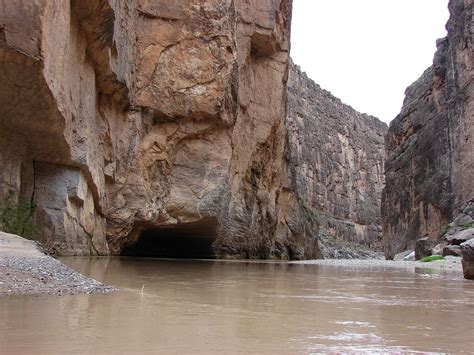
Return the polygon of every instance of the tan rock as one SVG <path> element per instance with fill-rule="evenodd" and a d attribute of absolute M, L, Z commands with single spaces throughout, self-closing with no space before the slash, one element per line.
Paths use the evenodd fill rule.
<path fill-rule="evenodd" d="M 33 199 L 38 206 L 35 213 L 39 241 L 58 254 L 119 254 L 124 247 L 134 243 L 145 230 L 150 235 L 205 235 L 213 243 L 208 253 L 221 257 L 299 258 L 315 256 L 317 247 L 315 223 L 303 210 L 293 193 L 285 159 L 285 129 L 284 125 L 291 5 L 290 0 L 264 1 L 205 1 L 133 0 L 116 2 L 103 0 L 36 1 L 8 0 L 0 5 L 0 78 L 4 84 L 0 90 L 0 199 L 11 193 L 16 198 Z"/>

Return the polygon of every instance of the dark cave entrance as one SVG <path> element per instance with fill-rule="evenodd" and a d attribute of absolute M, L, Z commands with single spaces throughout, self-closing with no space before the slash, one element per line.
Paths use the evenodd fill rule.
<path fill-rule="evenodd" d="M 120 255 L 124 256 L 147 257 L 174 258 L 214 258 L 214 254 L 212 246 L 217 236 L 217 222 L 213 218 L 196 222 L 154 227 L 142 231 L 137 241 L 133 244 L 123 248 Z"/>

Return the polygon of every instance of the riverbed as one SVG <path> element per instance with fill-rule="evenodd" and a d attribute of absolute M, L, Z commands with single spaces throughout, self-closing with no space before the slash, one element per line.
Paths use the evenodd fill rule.
<path fill-rule="evenodd" d="M 380 352 L 470 352 L 474 350 L 474 282 L 463 279 L 461 274 L 441 270 L 373 267 L 338 263 L 321 264 L 307 263 L 246 262 L 148 259 L 133 258 L 65 258 L 61 260 L 76 270 L 101 282 L 119 287 L 122 291 L 105 294 L 62 296 L 17 296 L 0 299 L 0 353 L 224 353 L 234 352 L 253 353 L 293 353 L 365 351 Z"/>

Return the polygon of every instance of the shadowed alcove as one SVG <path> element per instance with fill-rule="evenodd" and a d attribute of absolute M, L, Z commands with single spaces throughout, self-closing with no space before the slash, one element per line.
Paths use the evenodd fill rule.
<path fill-rule="evenodd" d="M 212 245 L 217 236 L 217 221 L 214 219 L 207 219 L 196 222 L 161 226 L 144 229 L 135 243 L 122 249 L 121 256 L 176 258 L 213 258 L 214 256 Z"/>

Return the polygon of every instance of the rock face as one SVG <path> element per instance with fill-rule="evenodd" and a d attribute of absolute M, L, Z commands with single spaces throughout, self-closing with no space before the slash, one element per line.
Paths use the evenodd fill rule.
<path fill-rule="evenodd" d="M 317 248 L 317 227 L 314 218 L 298 201 L 289 177 L 284 127 L 291 7 L 291 0 L 234 1 L 200 0 L 187 1 L 151 0 L 82 0 L 60 1 L 36 0 L 2 0 L 0 8 L 0 132 L 0 199 L 31 200 L 36 206 L 34 217 L 37 237 L 46 247 L 59 254 L 119 254 L 123 248 L 136 242 L 142 234 L 159 236 L 196 238 L 209 247 L 209 254 L 217 256 L 295 258 L 315 257 Z"/>
<path fill-rule="evenodd" d="M 433 66 L 426 70 L 419 80 L 407 88 L 405 101 L 401 112 L 390 125 L 386 139 L 387 159 L 385 167 L 386 175 L 386 186 L 383 193 L 382 206 L 384 237 L 384 247 L 386 258 L 392 258 L 397 253 L 407 249 L 413 248 L 417 239 L 427 237 L 433 246 L 442 234 L 442 229 L 452 218 L 474 195 L 474 185 L 471 180 L 474 175 L 474 130 L 473 29 L 472 24 L 474 13 L 472 0 L 451 0 L 448 5 L 451 15 L 447 24 L 448 36 L 437 42 L 438 48 L 434 58 Z"/>
<path fill-rule="evenodd" d="M 372 248 L 381 248 L 382 244 L 380 207 L 382 190 L 384 185 L 384 138 L 387 128 L 385 124 L 374 117 L 359 113 L 320 87 L 311 80 L 295 65 L 291 65 L 288 84 L 288 107 L 287 122 L 292 174 L 298 194 L 306 206 L 318 216 L 320 223 L 321 246 L 324 254 L 324 240 L 328 238 L 362 244 Z"/>

